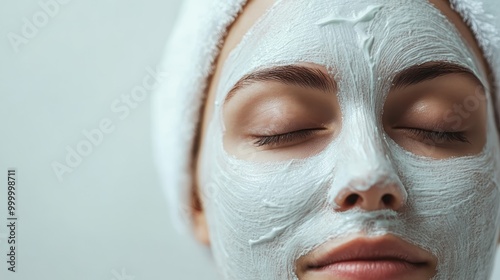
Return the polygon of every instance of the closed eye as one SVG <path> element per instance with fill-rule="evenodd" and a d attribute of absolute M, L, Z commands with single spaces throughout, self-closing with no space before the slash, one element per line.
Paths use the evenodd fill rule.
<path fill-rule="evenodd" d="M 280 134 L 264 136 L 252 136 L 256 140 L 252 143 L 257 147 L 268 146 L 277 146 L 291 143 L 296 142 L 300 140 L 304 140 L 311 136 L 316 132 L 320 130 L 324 130 L 324 128 L 316 128 L 312 129 L 306 129 L 295 131 Z"/>
<path fill-rule="evenodd" d="M 414 136 L 418 138 L 423 142 L 428 143 L 441 144 L 447 142 L 447 143 L 458 142 L 467 143 L 471 144 L 469 140 L 466 136 L 465 132 L 456 132 L 436 131 L 414 128 L 403 128 Z"/>

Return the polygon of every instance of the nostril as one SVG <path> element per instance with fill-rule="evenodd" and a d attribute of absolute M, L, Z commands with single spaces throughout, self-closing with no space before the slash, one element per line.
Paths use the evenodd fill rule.
<path fill-rule="evenodd" d="M 357 208 L 368 211 L 372 211 L 386 209 L 397 211 L 404 205 L 406 199 L 400 191 L 398 190 L 399 186 L 395 184 L 375 184 L 366 190 L 359 190 L 348 187 L 344 190 L 343 190 L 335 197 L 333 205 L 336 211 L 345 211 Z"/>
<path fill-rule="evenodd" d="M 382 199 L 383 204 L 387 206 L 391 206 L 392 205 L 394 201 L 394 197 L 390 194 L 386 194 L 384 195 L 383 195 L 381 199 Z"/>
<path fill-rule="evenodd" d="M 348 196 L 345 200 L 346 206 L 352 206 L 356 205 L 357 202 L 359 198 L 359 195 L 357 194 L 352 194 Z"/>

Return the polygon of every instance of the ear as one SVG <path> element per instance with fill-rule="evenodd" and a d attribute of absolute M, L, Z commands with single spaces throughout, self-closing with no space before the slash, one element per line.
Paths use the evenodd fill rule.
<path fill-rule="evenodd" d="M 195 237 L 199 242 L 207 246 L 210 246 L 209 233 L 208 226 L 205 214 L 200 198 L 197 184 L 193 185 L 191 199 L 192 215 L 192 224 Z"/>
<path fill-rule="evenodd" d="M 209 234 L 208 227 L 205 215 L 203 209 L 193 209 L 193 228 L 195 236 L 196 239 L 201 243 L 208 246 L 210 245 Z"/>

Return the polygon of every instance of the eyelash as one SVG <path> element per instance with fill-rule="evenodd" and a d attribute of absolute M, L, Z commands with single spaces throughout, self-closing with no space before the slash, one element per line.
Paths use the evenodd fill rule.
<path fill-rule="evenodd" d="M 312 135 L 316 129 L 305 129 L 303 130 L 295 131 L 281 134 L 266 136 L 255 136 L 256 140 L 252 143 L 258 147 L 276 145 L 278 145 L 306 138 Z M 429 140 L 435 142 L 455 142 L 470 143 L 466 136 L 464 132 L 452 132 L 432 131 L 420 129 L 412 128 L 405 128 L 409 131 L 416 136 L 420 137 L 424 140 Z"/>
<path fill-rule="evenodd" d="M 429 140 L 435 142 L 455 142 L 470 143 L 464 132 L 452 132 L 436 131 L 432 131 L 420 129 L 412 128 L 405 128 L 413 134 L 418 137 L 420 137 L 424 140 Z"/>
<path fill-rule="evenodd" d="M 257 140 L 252 143 L 258 147 L 276 145 L 278 145 L 306 138 L 312 135 L 316 129 L 306 129 L 281 134 L 266 136 L 254 136 Z"/>

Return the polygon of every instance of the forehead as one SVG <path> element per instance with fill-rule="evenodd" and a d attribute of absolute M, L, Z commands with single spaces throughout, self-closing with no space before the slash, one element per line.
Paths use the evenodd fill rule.
<path fill-rule="evenodd" d="M 470 51 L 453 25 L 449 23 L 443 15 L 426 1 L 406 0 L 384 1 L 340 1 L 296 1 L 278 1 L 250 30 L 227 58 L 222 77 L 223 82 L 219 92 L 227 93 L 229 87 L 244 75 L 261 68 L 277 65 L 293 64 L 300 62 L 310 62 L 325 66 L 341 78 L 347 76 L 354 71 L 361 78 L 366 79 L 368 75 L 389 75 L 385 70 L 390 69 L 391 73 L 414 65 L 436 60 L 453 62 L 468 68 L 478 76 L 478 68 Z"/>

